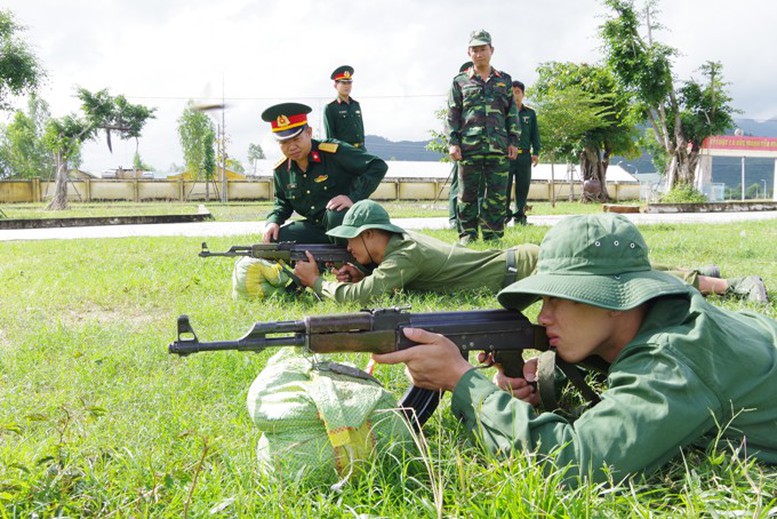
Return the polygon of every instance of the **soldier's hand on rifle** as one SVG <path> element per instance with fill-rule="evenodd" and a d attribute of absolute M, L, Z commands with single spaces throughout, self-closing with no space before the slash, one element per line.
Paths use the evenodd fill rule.
<path fill-rule="evenodd" d="M 267 223 L 265 226 L 262 241 L 263 239 L 263 243 L 269 243 L 273 241 L 277 240 L 280 226 L 276 223 Z"/>
<path fill-rule="evenodd" d="M 418 387 L 427 389 L 452 391 L 463 375 L 474 367 L 462 357 L 457 346 L 443 335 L 416 328 L 403 328 L 406 337 L 419 345 L 406 349 L 384 354 L 373 354 L 372 358 L 375 362 L 385 364 L 393 364 L 404 363 L 413 384 Z"/>
<path fill-rule="evenodd" d="M 331 271 L 339 282 L 349 282 L 354 283 L 362 280 L 366 276 L 363 272 L 351 264 L 344 264 L 339 268 L 332 267 Z"/>
<path fill-rule="evenodd" d="M 523 371 L 524 377 L 506 377 L 498 363 L 493 364 L 498 370 L 493 379 L 494 384 L 506 391 L 516 398 L 520 399 L 532 405 L 536 406 L 540 404 L 540 399 L 539 394 L 536 389 L 536 384 L 532 384 L 536 381 L 537 362 L 537 358 L 533 358 L 524 363 Z M 489 355 L 481 351 L 478 355 L 478 361 L 482 363 L 486 363 L 490 360 Z"/>
<path fill-rule="evenodd" d="M 319 270 L 313 254 L 308 251 L 304 251 L 308 261 L 301 260 L 296 262 L 294 269 L 294 273 L 299 279 L 304 286 L 312 287 L 319 276 Z"/>
<path fill-rule="evenodd" d="M 348 209 L 353 205 L 353 201 L 346 195 L 337 195 L 330 200 L 327 204 L 326 209 L 329 210 L 343 211 Z"/>

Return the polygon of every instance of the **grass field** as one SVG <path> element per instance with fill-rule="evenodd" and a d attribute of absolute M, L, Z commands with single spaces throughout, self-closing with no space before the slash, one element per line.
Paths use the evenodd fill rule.
<path fill-rule="evenodd" d="M 687 450 L 674 463 L 655 474 L 626 483 L 569 489 L 560 485 L 560 474 L 546 475 L 522 455 L 498 460 L 473 447 L 459 429 L 446 400 L 423 431 L 429 447 L 423 463 L 377 460 L 367 476 L 346 485 L 341 492 L 270 479 L 257 471 L 254 452 L 259 435 L 245 409 L 246 390 L 271 353 L 221 352 L 179 358 L 168 355 L 166 345 L 175 338 L 176 316 L 187 313 L 201 340 L 236 339 L 256 321 L 297 319 L 305 315 L 359 311 L 359 305 L 338 306 L 309 297 L 264 301 L 233 301 L 230 295 L 231 260 L 197 258 L 202 237 L 61 240 L 0 243 L 0 428 L 0 517 L 653 517 L 764 517 L 777 515 L 777 472 L 775 468 L 735 459 L 726 452 Z M 726 276 L 760 273 L 768 286 L 777 288 L 777 228 L 773 221 L 704 226 L 667 224 L 642 227 L 655 261 L 681 266 L 717 263 Z M 415 312 L 497 307 L 492 294 L 476 293 L 453 296 L 407 294 L 377 302 L 376 306 L 409 304 Z M 504 245 L 540 241 L 547 228 L 508 228 Z M 376 375 L 398 393 L 405 384 L 401 369 L 381 368 Z M 249 242 L 257 237 L 206 237 L 212 250 Z M 757 308 L 745 302 L 716 300 L 715 304 L 733 308 Z M 777 319 L 777 302 L 757 309 Z M 454 241 L 453 231 L 428 231 L 443 240 Z M 348 359 L 363 366 L 366 356 L 351 355 Z M 407 217 L 425 208 L 407 208 Z M 14 208 L 3 206 L 11 218 Z M 526 313 L 534 319 L 536 306 Z"/>

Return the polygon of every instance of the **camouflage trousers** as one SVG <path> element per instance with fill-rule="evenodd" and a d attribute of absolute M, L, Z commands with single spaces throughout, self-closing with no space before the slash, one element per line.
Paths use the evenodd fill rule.
<path fill-rule="evenodd" d="M 468 237 L 472 240 L 477 240 L 481 227 L 484 240 L 495 240 L 503 238 L 506 201 L 506 194 L 508 175 L 508 160 L 506 156 L 489 154 L 490 155 L 467 155 L 459 162 L 458 171 L 459 176 L 457 212 L 459 221 L 460 238 Z"/>

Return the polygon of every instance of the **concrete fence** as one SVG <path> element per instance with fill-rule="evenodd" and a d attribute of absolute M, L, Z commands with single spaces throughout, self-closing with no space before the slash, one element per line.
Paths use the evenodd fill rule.
<path fill-rule="evenodd" d="M 201 201 L 206 199 L 206 182 L 159 179 L 102 179 L 80 178 L 71 180 L 68 185 L 68 200 L 85 202 L 98 201 L 127 201 L 132 202 L 155 201 Z M 447 200 L 449 192 L 449 186 L 445 178 L 403 178 L 385 178 L 371 198 L 378 200 Z M 29 180 L 0 180 L 0 203 L 17 203 L 44 202 L 53 196 L 55 182 L 36 179 Z M 270 177 L 253 180 L 230 180 L 228 184 L 227 201 L 264 201 L 273 199 L 273 183 Z M 580 182 L 557 181 L 553 184 L 544 180 L 534 180 L 531 185 L 528 196 L 530 200 L 549 201 L 554 191 L 556 200 L 568 200 L 572 191 L 577 200 L 583 191 Z M 607 187 L 610 195 L 615 201 L 636 200 L 640 199 L 640 186 L 638 182 L 630 183 L 608 182 Z M 209 185 L 210 200 L 220 200 L 221 182 Z"/>

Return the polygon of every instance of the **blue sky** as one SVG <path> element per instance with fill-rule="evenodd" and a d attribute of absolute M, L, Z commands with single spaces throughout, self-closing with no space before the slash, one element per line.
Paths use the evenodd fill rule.
<path fill-rule="evenodd" d="M 15 13 L 18 22 L 27 27 L 25 35 L 50 75 L 42 93 L 56 117 L 78 109 L 73 93 L 77 84 L 91 90 L 108 88 L 112 94 L 125 94 L 133 102 L 157 107 L 157 119 L 149 122 L 139 145 L 142 158 L 158 169 L 167 169 L 171 163 L 182 164 L 176 122 L 189 99 L 199 101 L 226 98 L 225 122 L 230 154 L 244 162 L 249 143 L 260 143 L 270 157 L 280 154 L 259 114 L 268 106 L 287 99 L 313 105 L 312 124 L 319 131 L 321 109 L 335 94 L 328 74 L 341 63 L 356 67 L 353 96 L 361 102 L 367 131 L 393 140 L 423 140 L 439 125 L 433 111 L 442 107 L 451 78 L 465 60 L 469 31 L 483 27 L 491 32 L 495 49 L 493 64 L 530 86 L 540 63 L 548 61 L 599 61 L 597 32 L 604 9 L 597 0 L 494 1 L 426 0 L 313 1 L 309 0 L 223 0 L 218 2 L 198 0 L 67 0 L 6 0 L 3 7 Z M 772 0 L 744 0 L 736 2 L 717 0 L 663 0 L 659 19 L 666 28 L 655 34 L 656 39 L 681 49 L 674 68 L 678 78 L 700 77 L 696 68 L 707 60 L 720 61 L 736 107 L 744 111 L 742 116 L 757 119 L 777 118 L 775 59 L 777 3 Z M 117 143 L 109 155 L 103 139 L 83 148 L 84 168 L 93 171 L 131 165 L 135 142 Z"/>

